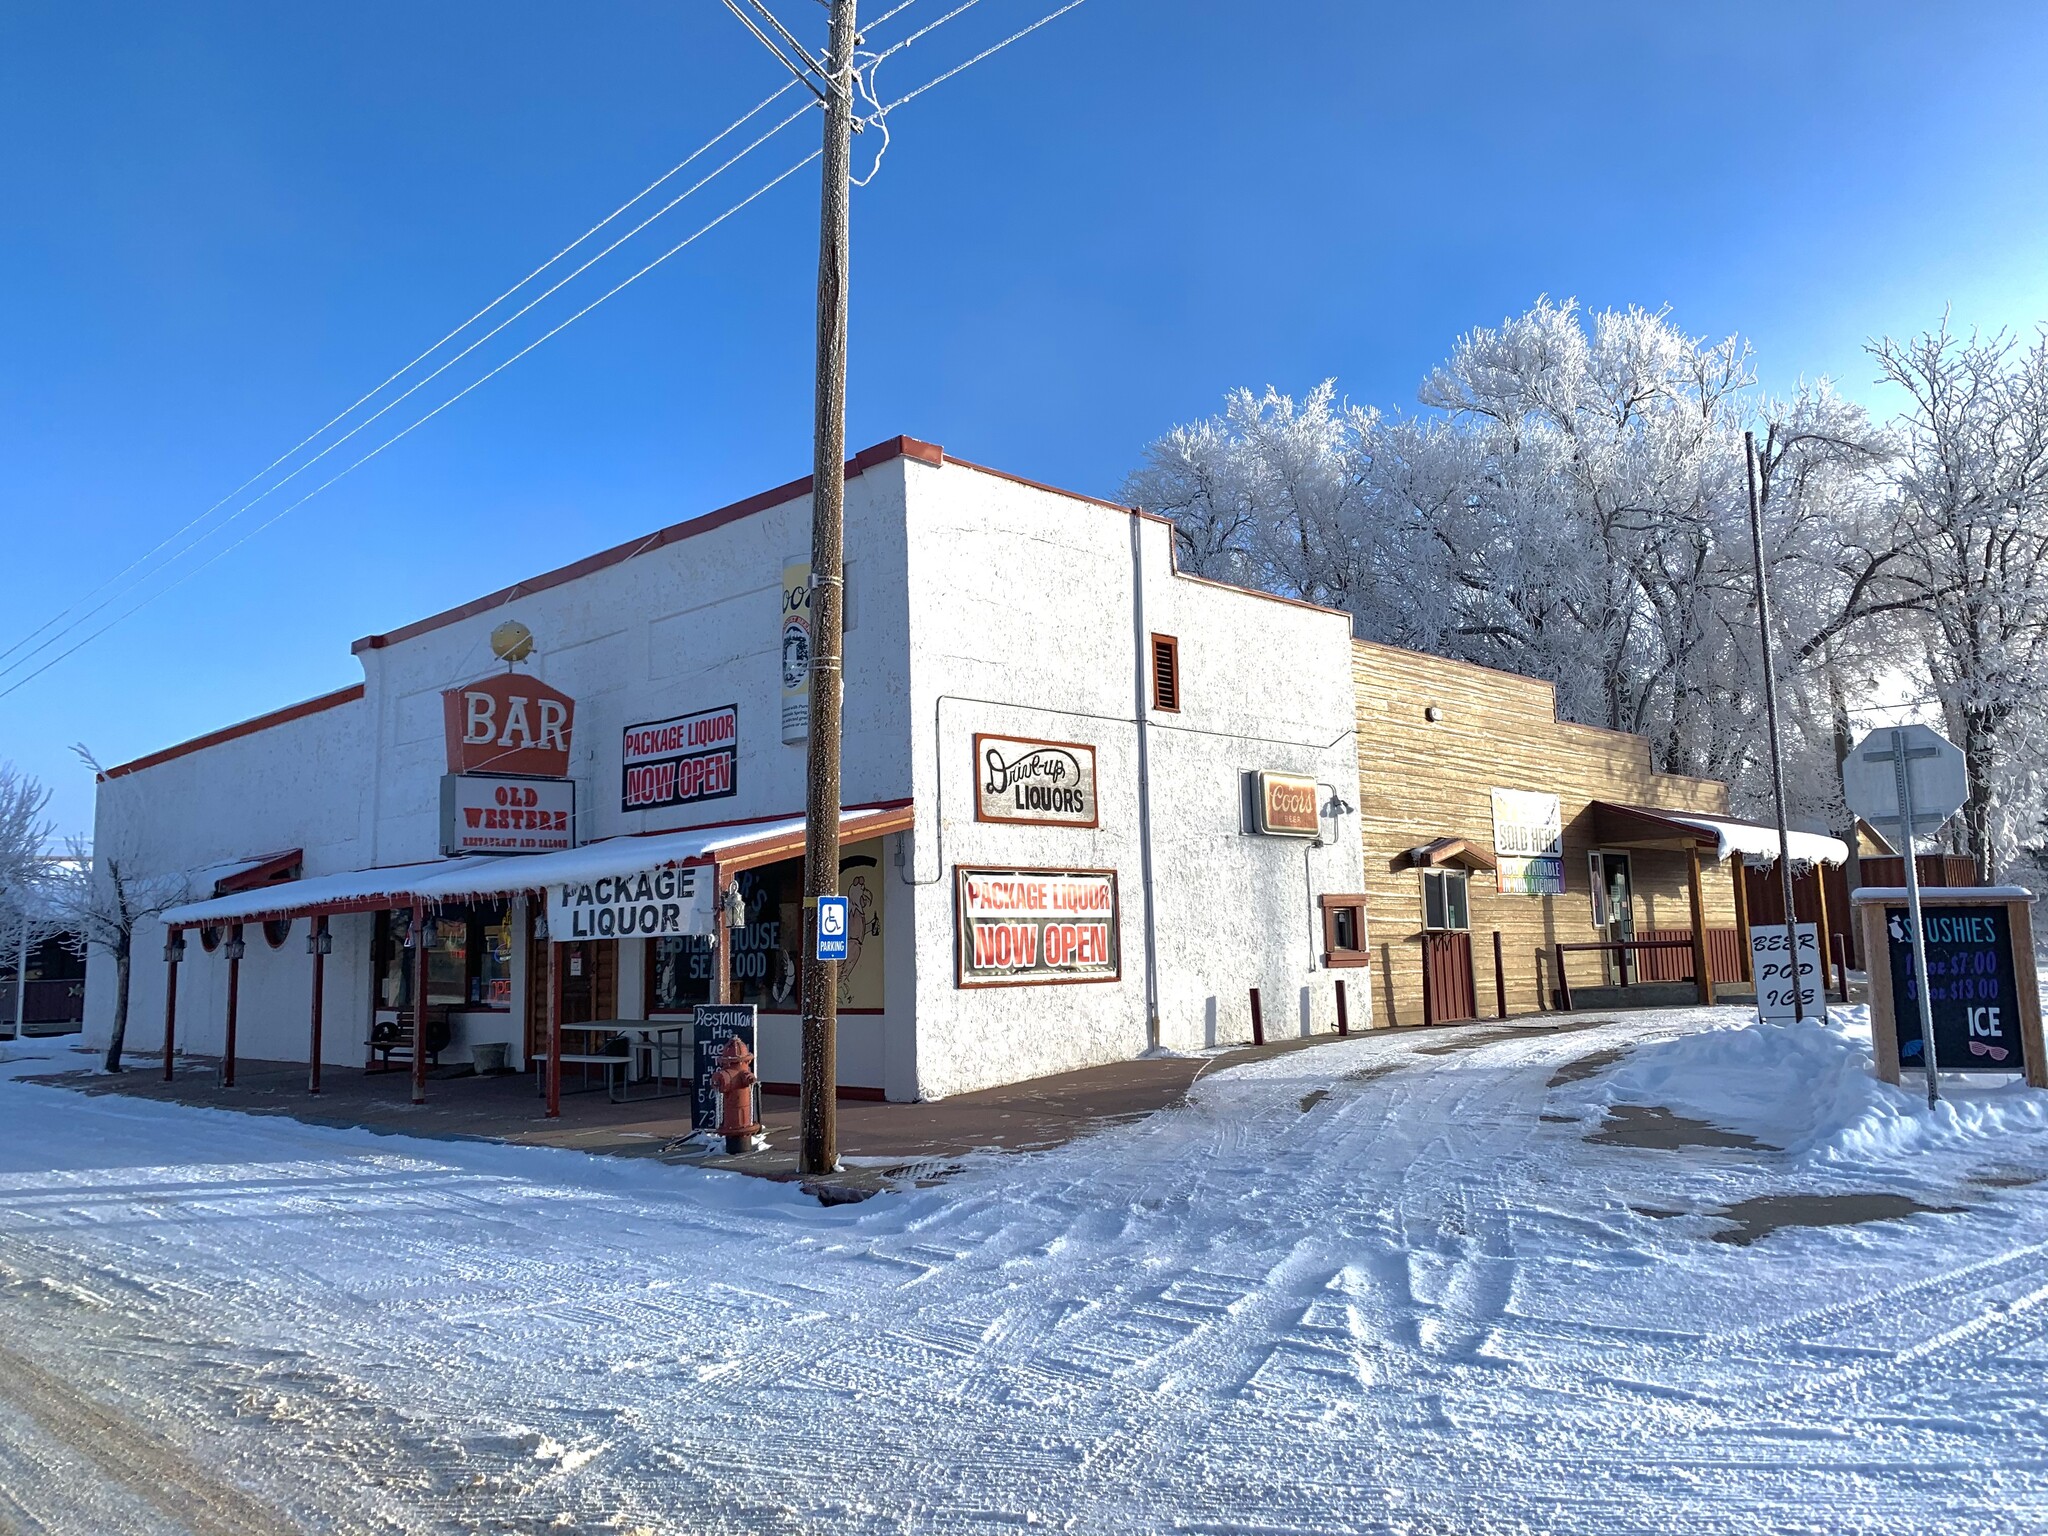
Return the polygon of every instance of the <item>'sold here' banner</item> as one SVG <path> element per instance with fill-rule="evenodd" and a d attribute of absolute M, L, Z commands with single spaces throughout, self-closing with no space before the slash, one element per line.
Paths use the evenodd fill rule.
<path fill-rule="evenodd" d="M 602 938 L 665 937 L 705 934 L 711 932 L 711 871 L 708 865 L 685 865 L 580 881 L 554 882 L 548 889 L 548 916 L 551 942 L 559 943 Z"/>
<path fill-rule="evenodd" d="M 956 870 L 959 944 L 958 984 L 964 986 L 1116 980 L 1120 974 L 1117 878 L 1111 871 L 998 870 L 962 868 Z"/>

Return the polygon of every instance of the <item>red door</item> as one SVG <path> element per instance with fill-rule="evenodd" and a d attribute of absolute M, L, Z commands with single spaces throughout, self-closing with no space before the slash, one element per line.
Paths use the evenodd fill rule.
<path fill-rule="evenodd" d="M 1477 1015 L 1470 932 L 1466 931 L 1426 931 L 1422 938 L 1425 995 L 1425 1023 L 1442 1023 L 1473 1019 Z"/>

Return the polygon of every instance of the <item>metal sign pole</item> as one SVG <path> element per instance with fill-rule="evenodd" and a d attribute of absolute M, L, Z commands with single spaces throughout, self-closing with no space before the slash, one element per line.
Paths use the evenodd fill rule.
<path fill-rule="evenodd" d="M 1892 735 L 1892 759 L 1898 798 L 1899 825 L 1905 846 L 1905 882 L 1907 891 L 1914 984 L 1917 1001 L 1917 1020 L 1922 1046 L 1928 1104 L 1931 1111 L 1938 1102 L 1937 1064 L 1923 932 L 1920 887 L 1917 872 L 1914 808 L 1908 771 L 1905 732 L 1894 728 Z"/>

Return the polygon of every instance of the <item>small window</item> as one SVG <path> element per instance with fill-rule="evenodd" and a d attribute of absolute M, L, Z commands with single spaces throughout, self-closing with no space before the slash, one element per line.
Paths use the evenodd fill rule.
<path fill-rule="evenodd" d="M 1155 634 L 1151 638 L 1151 651 L 1153 707 L 1161 712 L 1178 712 L 1181 707 L 1178 671 L 1177 640 L 1171 636 Z"/>
<path fill-rule="evenodd" d="M 1366 913 L 1366 897 L 1362 895 L 1324 895 L 1319 899 L 1322 910 L 1324 946 L 1323 962 L 1326 967 L 1362 966 L 1368 963 Z"/>
<path fill-rule="evenodd" d="M 290 919 L 268 919 L 263 922 L 262 929 L 267 944 L 273 949 L 281 948 L 287 942 L 292 924 Z"/>
<path fill-rule="evenodd" d="M 214 953 L 219 949 L 222 939 L 222 929 L 217 925 L 202 925 L 199 930 L 202 949 L 207 953 Z"/>
<path fill-rule="evenodd" d="M 1432 930 L 1464 931 L 1469 929 L 1469 875 L 1461 870 L 1438 869 L 1423 871 L 1422 878 L 1425 928 Z"/>

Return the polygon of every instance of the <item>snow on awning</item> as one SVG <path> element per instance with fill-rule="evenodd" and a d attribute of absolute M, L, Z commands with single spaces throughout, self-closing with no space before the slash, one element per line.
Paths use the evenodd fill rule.
<path fill-rule="evenodd" d="M 1772 826 L 1704 813 L 1593 801 L 1599 840 L 1612 846 L 1650 846 L 1669 841 L 1713 848 L 1716 863 L 1736 854 L 1752 864 L 1773 865 L 1779 856 L 1779 832 Z M 1821 834 L 1792 831 L 1787 835 L 1787 850 L 1794 864 L 1846 864 L 1848 849 L 1841 840 Z"/>
<path fill-rule="evenodd" d="M 515 895 L 559 883 L 582 882 L 689 863 L 712 863 L 730 868 L 749 867 L 802 853 L 806 819 L 794 816 L 643 835 L 616 837 L 559 852 L 526 856 L 472 856 L 335 873 L 264 886 L 170 908 L 161 917 L 166 926 L 181 927 L 406 906 L 418 901 L 431 906 L 480 898 Z M 910 827 L 913 812 L 908 804 L 842 812 L 841 841 L 868 839 Z"/>

